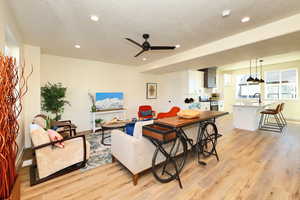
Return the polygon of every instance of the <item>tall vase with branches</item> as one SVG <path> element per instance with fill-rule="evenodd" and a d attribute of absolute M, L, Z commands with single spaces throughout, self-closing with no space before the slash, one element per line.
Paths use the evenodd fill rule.
<path fill-rule="evenodd" d="M 41 87 L 42 105 L 42 110 L 50 113 L 54 115 L 54 120 L 60 120 L 62 115 L 64 111 L 64 106 L 66 105 L 70 105 L 70 103 L 64 98 L 66 98 L 66 94 L 67 88 L 63 87 L 61 83 L 55 83 L 53 84 L 48 82 L 45 86 Z"/>
<path fill-rule="evenodd" d="M 30 75 L 25 79 L 24 72 L 24 66 L 17 66 L 15 58 L 3 56 L 1 52 L 0 53 L 0 117 L 0 175 L 1 179 L 0 184 L 0 199 L 9 199 L 12 191 L 15 186 L 15 184 L 17 177 L 17 173 L 15 164 L 18 151 L 18 146 L 16 142 L 17 135 L 19 134 L 19 129 L 18 118 L 22 110 L 21 100 L 27 91 L 27 80 Z"/>

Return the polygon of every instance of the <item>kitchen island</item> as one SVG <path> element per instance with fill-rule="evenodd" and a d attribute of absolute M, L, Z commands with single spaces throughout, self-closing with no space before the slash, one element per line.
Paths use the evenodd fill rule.
<path fill-rule="evenodd" d="M 257 130 L 259 126 L 260 114 L 261 111 L 267 107 L 271 106 L 275 103 L 273 102 L 264 102 L 260 103 L 256 102 L 248 102 L 244 101 L 246 102 L 236 102 L 233 106 L 233 124 L 235 128 L 253 131 Z"/>

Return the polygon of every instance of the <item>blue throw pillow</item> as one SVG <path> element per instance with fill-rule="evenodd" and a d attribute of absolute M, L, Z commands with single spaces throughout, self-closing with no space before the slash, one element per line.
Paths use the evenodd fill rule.
<path fill-rule="evenodd" d="M 132 123 L 128 123 L 125 127 L 125 130 L 126 134 L 133 136 L 134 129 L 135 125 L 135 122 L 130 122 Z"/>
<path fill-rule="evenodd" d="M 152 115 L 152 110 L 149 110 L 145 111 L 141 111 L 141 115 L 144 117 Z"/>

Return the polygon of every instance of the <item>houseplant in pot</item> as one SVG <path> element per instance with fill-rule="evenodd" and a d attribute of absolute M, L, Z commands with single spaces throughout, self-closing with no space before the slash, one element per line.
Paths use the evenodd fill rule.
<path fill-rule="evenodd" d="M 92 104 L 91 108 L 91 112 L 96 112 L 97 110 L 94 96 L 90 93 L 88 93 L 89 96 Z"/>
<path fill-rule="evenodd" d="M 52 114 L 53 115 L 54 115 L 53 119 L 57 121 L 61 119 L 61 116 L 64 111 L 64 106 L 66 105 L 70 105 L 70 104 L 66 99 L 65 101 L 67 88 L 63 87 L 61 83 L 55 83 L 53 84 L 48 82 L 45 86 L 41 87 L 42 106 L 42 110 Z"/>
<path fill-rule="evenodd" d="M 17 66 L 16 60 L 11 57 L 7 57 L 3 56 L 0 51 L 0 121 L 0 175 L 1 179 L 0 184 L 0 199 L 16 200 L 20 199 L 20 183 L 17 172 L 16 165 L 16 160 L 18 152 L 18 146 L 16 142 L 17 135 L 19 134 L 19 129 L 18 118 L 22 110 L 21 100 L 24 95 L 27 91 L 27 85 L 26 85 L 28 77 L 26 79 L 24 76 L 24 66 Z"/>

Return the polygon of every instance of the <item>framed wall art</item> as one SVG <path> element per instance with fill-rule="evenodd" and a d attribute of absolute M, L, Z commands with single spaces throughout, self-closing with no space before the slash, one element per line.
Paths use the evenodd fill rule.
<path fill-rule="evenodd" d="M 146 98 L 149 99 L 157 99 L 157 83 L 147 83 L 146 86 Z"/>

